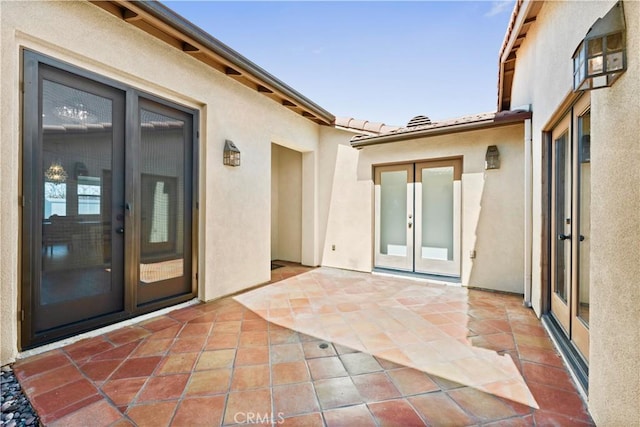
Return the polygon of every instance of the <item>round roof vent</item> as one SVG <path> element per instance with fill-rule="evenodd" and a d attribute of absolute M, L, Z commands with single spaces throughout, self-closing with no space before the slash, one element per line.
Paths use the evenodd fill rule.
<path fill-rule="evenodd" d="M 420 116 L 416 116 L 409 121 L 407 125 L 407 127 L 414 127 L 426 125 L 430 125 L 431 124 L 431 120 L 426 116 L 418 115 Z"/>

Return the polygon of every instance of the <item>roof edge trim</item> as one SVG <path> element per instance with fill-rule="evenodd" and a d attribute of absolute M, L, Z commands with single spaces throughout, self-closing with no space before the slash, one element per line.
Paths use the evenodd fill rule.
<path fill-rule="evenodd" d="M 389 134 L 367 138 L 360 140 L 351 140 L 351 147 L 359 149 L 369 146 L 403 141 L 413 139 L 477 130 L 489 128 L 494 128 L 519 123 L 532 117 L 531 111 L 520 111 L 504 117 L 497 116 L 490 119 L 468 123 L 458 124 L 421 130 L 412 132 L 407 132 L 395 134 Z"/>

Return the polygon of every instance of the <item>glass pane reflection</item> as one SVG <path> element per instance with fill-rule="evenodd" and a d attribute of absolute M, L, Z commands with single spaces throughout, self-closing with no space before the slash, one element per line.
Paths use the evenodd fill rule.
<path fill-rule="evenodd" d="M 578 307 L 578 315 L 588 326 L 589 320 L 590 258 L 590 213 L 591 197 L 590 192 L 591 184 L 590 161 L 590 112 L 588 112 L 579 118 L 579 141 L 578 139 L 580 157 L 579 174 L 579 228 L 580 235 L 579 242 L 579 273 L 578 292 L 579 296 Z"/>
<path fill-rule="evenodd" d="M 74 300 L 111 292 L 111 207 L 110 198 L 112 159 L 112 100 L 44 79 L 42 90 L 42 213 L 42 277 L 39 295 L 40 304 L 45 305 Z"/>
<path fill-rule="evenodd" d="M 140 282 L 148 284 L 183 276 L 184 263 L 183 256 L 184 234 L 184 204 L 184 122 L 177 119 L 142 109 L 141 114 L 141 174 L 142 196 L 141 219 L 141 249 Z"/>
<path fill-rule="evenodd" d="M 567 302 L 568 290 L 568 273 L 570 249 L 567 244 L 571 241 L 561 239 L 561 236 L 569 233 L 564 229 L 570 225 L 565 223 L 568 217 L 570 218 L 571 207 L 569 182 L 567 174 L 571 169 L 569 163 L 571 157 L 567 150 L 569 150 L 568 138 L 566 132 L 555 141 L 555 175 L 555 246 L 556 250 L 555 257 L 555 292 L 563 301 Z"/>

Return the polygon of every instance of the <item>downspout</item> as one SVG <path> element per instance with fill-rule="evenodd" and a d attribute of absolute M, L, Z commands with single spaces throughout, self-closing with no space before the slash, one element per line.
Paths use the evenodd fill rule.
<path fill-rule="evenodd" d="M 525 120 L 524 125 L 524 193 L 525 197 L 524 204 L 524 227 L 525 231 L 524 242 L 524 298 L 523 305 L 527 307 L 532 307 L 532 247 L 532 212 L 532 183 L 533 179 L 532 175 L 533 169 L 532 158 L 533 160 L 532 145 L 532 119 L 530 118 Z"/>

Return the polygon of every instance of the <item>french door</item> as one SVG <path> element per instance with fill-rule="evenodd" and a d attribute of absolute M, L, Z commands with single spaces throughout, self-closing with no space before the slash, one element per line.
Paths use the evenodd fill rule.
<path fill-rule="evenodd" d="M 568 340 L 574 344 L 587 362 L 589 357 L 589 267 L 590 233 L 590 113 L 588 97 L 584 97 L 574 106 L 572 114 L 566 116 L 552 132 L 551 171 L 551 313 L 560 325 Z"/>
<path fill-rule="evenodd" d="M 460 245 L 461 159 L 447 159 L 397 165 L 375 167 L 375 267 L 457 277 L 460 273 Z"/>
<path fill-rule="evenodd" d="M 22 347 L 26 348 L 103 325 L 191 297 L 194 293 L 191 278 L 193 154 L 193 113 L 157 100 L 128 88 L 92 78 L 81 71 L 34 53 L 25 52 L 23 190 Z"/>

